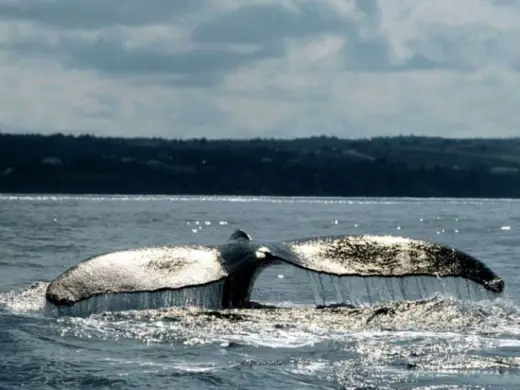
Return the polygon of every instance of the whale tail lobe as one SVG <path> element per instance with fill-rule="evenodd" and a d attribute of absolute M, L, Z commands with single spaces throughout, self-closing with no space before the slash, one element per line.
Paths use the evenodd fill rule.
<path fill-rule="evenodd" d="M 318 273 L 342 277 L 348 276 L 355 277 L 394 277 L 425 276 L 440 278 L 452 277 L 469 280 L 494 293 L 502 293 L 505 286 L 504 281 L 487 266 L 479 260 L 462 251 L 442 245 L 413 239 L 393 236 L 379 236 L 359 235 L 351 236 L 320 237 L 300 240 L 288 241 L 273 247 L 273 255 L 284 261 L 304 269 Z"/>

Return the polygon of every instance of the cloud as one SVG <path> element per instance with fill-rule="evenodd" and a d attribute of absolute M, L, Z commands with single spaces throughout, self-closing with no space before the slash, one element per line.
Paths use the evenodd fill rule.
<path fill-rule="evenodd" d="M 439 61 L 433 61 L 421 54 L 415 55 L 401 63 L 393 64 L 391 58 L 391 50 L 390 43 L 385 36 L 370 34 L 364 34 L 363 28 L 365 24 L 361 23 L 359 19 L 360 15 L 354 11 L 359 11 L 369 18 L 377 17 L 379 10 L 376 2 L 371 0 L 363 1 L 358 0 L 355 7 L 350 8 L 347 14 L 338 12 L 337 3 L 329 2 L 301 2 L 296 10 L 273 4 L 252 5 L 242 7 L 226 13 L 199 25 L 193 32 L 191 36 L 194 42 L 215 43 L 262 44 L 278 42 L 287 38 L 300 39 L 307 39 L 324 34 L 333 34 L 344 37 L 348 42 L 341 52 L 344 57 L 345 69 L 378 71 L 439 68 L 445 66 Z"/>
<path fill-rule="evenodd" d="M 151 25 L 161 23 L 174 22 L 190 13 L 198 12 L 207 2 L 203 0 L 175 1 L 167 0 L 156 0 L 143 2 L 138 0 L 11 0 L 5 0 L 0 3 L 0 13 L 4 20 L 27 21 L 39 23 L 52 27 L 70 29 L 96 29 L 110 27 L 117 25 L 134 26 Z"/>
<path fill-rule="evenodd" d="M 197 26 L 190 35 L 195 42 L 218 43 L 237 43 L 260 44 L 279 41 L 289 37 L 301 38 L 332 31 L 343 31 L 351 29 L 350 21 L 344 19 L 324 3 L 314 2 L 303 2 L 295 9 L 284 7 L 277 3 L 257 4 L 247 5 L 221 14 Z"/>
<path fill-rule="evenodd" d="M 149 47 L 125 47 L 123 42 L 100 37 L 95 40 L 86 40 L 65 38 L 53 44 L 37 39 L 32 41 L 28 40 L 9 47 L 10 51 L 22 57 L 31 55 L 35 57 L 49 56 L 69 69 L 94 70 L 107 77 L 133 77 L 136 82 L 147 77 L 150 84 L 154 80 L 161 84 L 193 86 L 204 86 L 216 83 L 223 73 L 227 73 L 243 66 L 247 63 L 281 55 L 281 48 L 275 44 L 265 45 L 257 49 L 246 51 L 231 47 L 209 48 L 190 48 L 175 50 L 154 49 Z"/>
<path fill-rule="evenodd" d="M 520 28 L 520 2 L 507 0 L 423 0 L 253 0 L 245 2 L 237 0 L 143 1 L 129 0 L 0 0 L 0 125 L 9 130 L 78 133 L 85 132 L 123 136 L 208 137 L 305 136 L 324 133 L 344 137 L 400 134 L 417 134 L 455 136 L 518 136 L 517 108 L 520 101 L 520 47 L 516 42 Z"/>

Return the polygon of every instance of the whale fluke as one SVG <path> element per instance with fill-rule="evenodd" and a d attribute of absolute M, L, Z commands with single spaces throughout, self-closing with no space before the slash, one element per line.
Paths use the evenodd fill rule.
<path fill-rule="evenodd" d="M 47 289 L 46 296 L 48 301 L 58 305 L 70 305 L 94 296 L 104 294 L 144 292 L 143 291 L 175 290 L 208 284 L 225 278 L 247 263 L 249 255 L 254 257 L 255 253 L 237 242 L 218 246 L 186 245 L 155 247 L 118 251 L 88 258 L 66 271 L 51 282 Z"/>
<path fill-rule="evenodd" d="M 422 276 L 449 277 L 458 277 L 470 280 L 495 293 L 501 293 L 504 288 L 504 282 L 492 270 L 479 260 L 462 251 L 447 246 L 415 239 L 393 236 L 352 235 L 354 236 L 331 236 L 287 241 L 279 248 L 280 252 L 274 256 L 283 257 L 285 261 L 302 268 L 316 272 L 338 276 L 387 277 Z"/>
<path fill-rule="evenodd" d="M 216 297 L 211 298 L 218 301 L 218 308 L 249 307 L 249 299 L 253 285 L 258 275 L 265 267 L 282 262 L 317 273 L 339 276 L 386 277 L 400 277 L 411 276 L 458 277 L 473 281 L 491 292 L 500 293 L 504 288 L 504 281 L 482 262 L 463 252 L 441 245 L 407 238 L 388 236 L 334 236 L 275 242 L 258 242 L 242 230 L 235 230 L 226 243 L 218 245 L 203 245 L 191 244 L 122 250 L 89 258 L 72 267 L 60 275 L 49 284 L 46 293 L 47 301 L 57 306 L 71 306 L 94 297 L 124 294 L 187 291 L 203 286 L 220 286 Z"/>

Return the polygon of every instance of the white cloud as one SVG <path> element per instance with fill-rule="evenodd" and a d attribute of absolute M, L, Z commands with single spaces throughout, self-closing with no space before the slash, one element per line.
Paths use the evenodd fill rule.
<path fill-rule="evenodd" d="M 188 2 L 157 0 L 145 3 L 135 0 L 0 0 L 0 125 L 11 131 L 90 133 L 105 135 L 185 137 L 200 136 L 212 137 L 302 136 L 328 134 L 346 137 L 400 134 L 417 134 L 451 136 L 520 136 L 518 109 L 520 102 L 520 46 L 515 42 L 520 33 L 520 1 L 492 0 L 356 0 L 261 0 L 246 2 L 235 0 L 195 0 Z"/>

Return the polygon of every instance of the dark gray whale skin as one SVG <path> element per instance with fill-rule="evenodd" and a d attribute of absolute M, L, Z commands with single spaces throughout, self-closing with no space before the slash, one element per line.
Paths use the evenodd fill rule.
<path fill-rule="evenodd" d="M 273 264 L 284 262 L 303 269 L 325 274 L 341 276 L 385 277 L 426 276 L 446 277 L 450 276 L 468 279 L 495 293 L 501 293 L 504 289 L 504 281 L 482 262 L 464 252 L 445 246 L 419 240 L 390 236 L 332 236 L 275 242 L 258 242 L 241 230 L 236 230 L 227 242 L 221 245 L 205 246 L 193 244 L 135 249 L 109 253 L 84 260 L 61 274 L 49 284 L 46 293 L 47 301 L 58 306 L 69 306 L 95 296 L 107 294 L 148 292 L 166 290 L 176 290 L 215 283 L 220 281 L 224 282 L 222 301 L 222 308 L 237 308 L 250 307 L 249 297 L 256 278 L 263 269 Z"/>

